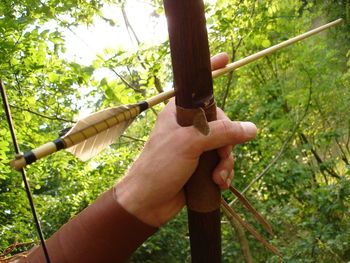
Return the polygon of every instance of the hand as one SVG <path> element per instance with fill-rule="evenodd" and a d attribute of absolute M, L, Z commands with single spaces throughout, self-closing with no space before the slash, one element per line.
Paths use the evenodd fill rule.
<path fill-rule="evenodd" d="M 230 185 L 233 175 L 233 162 L 232 147 L 237 144 L 252 140 L 256 134 L 256 128 L 254 124 L 249 122 L 232 122 L 218 107 L 217 114 L 218 121 L 209 122 L 210 134 L 205 136 L 192 126 L 188 127 L 182 127 L 177 124 L 176 117 L 176 109 L 174 99 L 172 99 L 160 113 L 153 131 L 142 152 L 127 174 L 114 188 L 115 199 L 129 212 L 147 224 L 158 227 L 166 223 L 178 213 L 185 206 L 185 199 L 183 187 L 195 170 L 197 166 L 200 155 L 206 151 L 217 149 L 221 160 L 213 173 L 213 180 L 222 189 L 226 189 Z M 228 62 L 228 54 L 222 53 L 212 58 L 212 70 L 225 66 Z"/>

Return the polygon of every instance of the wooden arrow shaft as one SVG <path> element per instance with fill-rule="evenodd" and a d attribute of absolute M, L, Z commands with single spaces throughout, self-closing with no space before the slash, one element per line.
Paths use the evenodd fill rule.
<path fill-rule="evenodd" d="M 266 56 L 295 43 L 306 38 L 325 30 L 329 28 L 342 22 L 344 19 L 338 19 L 334 21 L 302 34 L 263 50 L 235 62 L 228 64 L 224 68 L 212 71 L 212 77 L 215 78 L 239 68 L 256 60 Z M 57 147 L 54 142 L 50 142 L 33 150 L 36 156 L 34 159 L 32 158 L 34 161 L 49 155 L 57 151 L 67 147 Z M 174 96 L 176 91 L 170 90 L 159 94 L 146 100 L 147 105 L 146 108 L 152 107 Z M 11 167 L 15 169 L 19 169 L 30 163 L 26 159 L 24 156 L 18 156 L 17 158 L 11 161 Z M 79 137 L 81 135 L 73 135 Z M 95 135 L 88 133 L 92 136 Z"/>
<path fill-rule="evenodd" d="M 329 28 L 343 22 L 343 18 L 342 20 L 341 18 L 334 21 L 314 29 L 292 38 L 280 43 L 249 56 L 237 61 L 230 64 L 226 65 L 226 67 L 213 71 L 212 74 L 213 78 L 215 78 L 222 75 L 232 71 L 256 60 L 266 56 L 279 50 L 311 36 L 316 34 Z"/>

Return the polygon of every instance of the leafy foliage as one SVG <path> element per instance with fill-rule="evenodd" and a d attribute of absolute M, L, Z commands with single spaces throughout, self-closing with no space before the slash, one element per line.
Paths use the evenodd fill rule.
<path fill-rule="evenodd" d="M 272 225 L 276 235 L 271 242 L 280 249 L 287 262 L 348 262 L 350 258 L 349 242 L 350 146 L 350 117 L 349 112 L 350 88 L 349 2 L 345 0 L 337 1 L 266 1 L 218 0 L 214 4 L 206 3 L 208 28 L 212 54 L 226 51 L 234 61 L 339 17 L 345 18 L 344 24 L 273 54 L 214 81 L 217 102 L 231 119 L 250 120 L 257 124 L 260 132 L 254 141 L 235 147 L 235 186 L 243 191 L 256 176 L 262 176 L 246 193 L 247 197 Z M 75 25 L 92 25 L 96 16 L 109 21 L 111 25 L 118 26 L 118 22 L 103 16 L 102 7 L 109 4 L 123 8 L 127 1 L 64 1 L 58 0 L 38 1 L 34 0 L 18 1 L 5 0 L 0 3 L 0 75 L 6 86 L 21 149 L 26 151 L 57 137 L 57 131 L 70 126 L 80 110 L 88 108 L 92 111 L 120 104 L 136 102 L 162 91 L 166 87 L 171 86 L 171 68 L 168 41 L 152 46 L 143 42 L 135 52 L 118 48 L 107 48 L 89 65 L 82 65 L 63 57 L 66 51 L 64 30 L 74 30 Z M 89 163 L 81 163 L 68 153 L 59 152 L 28 167 L 28 174 L 45 235 L 50 236 L 71 217 L 83 209 L 127 171 L 128 167 L 136 157 L 154 124 L 159 107 L 142 114 L 122 138 Z M 8 162 L 13 156 L 12 144 L 4 113 L 0 111 L 0 247 L 4 248 L 17 241 L 24 242 L 38 239 L 21 180 L 17 173 L 9 168 Z M 130 262 L 189 262 L 189 250 L 186 223 L 186 216 L 183 212 L 165 226 L 136 252 Z M 228 221 L 222 224 L 224 262 L 244 262 L 237 237 Z M 279 260 L 248 235 L 252 256 L 256 262 L 279 262 Z M 164 14 L 161 1 L 150 1 L 156 17 Z M 99 79 L 93 74 L 101 69 L 108 70 L 113 77 Z M 250 221 L 251 217 L 235 202 L 233 208 Z M 232 202 L 232 197 L 224 192 L 225 199 Z M 253 225 L 263 234 L 263 230 L 252 220 Z"/>

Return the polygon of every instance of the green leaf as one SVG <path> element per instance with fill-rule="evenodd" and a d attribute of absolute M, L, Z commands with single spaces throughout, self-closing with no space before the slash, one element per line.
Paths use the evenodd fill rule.
<path fill-rule="evenodd" d="M 267 39 L 266 39 L 262 41 L 261 44 L 264 48 L 267 48 L 271 46 L 271 42 Z"/>
<path fill-rule="evenodd" d="M 29 122 L 32 118 L 31 114 L 29 112 L 25 111 L 22 112 L 24 119 L 25 122 Z"/>

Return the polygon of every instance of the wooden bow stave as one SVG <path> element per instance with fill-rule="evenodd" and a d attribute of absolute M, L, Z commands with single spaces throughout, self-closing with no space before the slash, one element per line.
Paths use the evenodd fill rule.
<path fill-rule="evenodd" d="M 165 13 L 167 17 L 174 77 L 178 124 L 182 126 L 190 126 L 194 124 L 204 134 L 208 133 L 207 120 L 212 121 L 216 119 L 216 107 L 214 102 L 209 49 L 204 10 L 203 0 L 164 0 Z M 219 188 L 212 180 L 211 175 L 219 160 L 217 150 L 201 154 L 198 167 L 186 185 L 185 190 L 188 213 L 189 228 L 192 262 L 204 262 L 217 263 L 221 262 L 220 204 L 221 196 Z"/>

